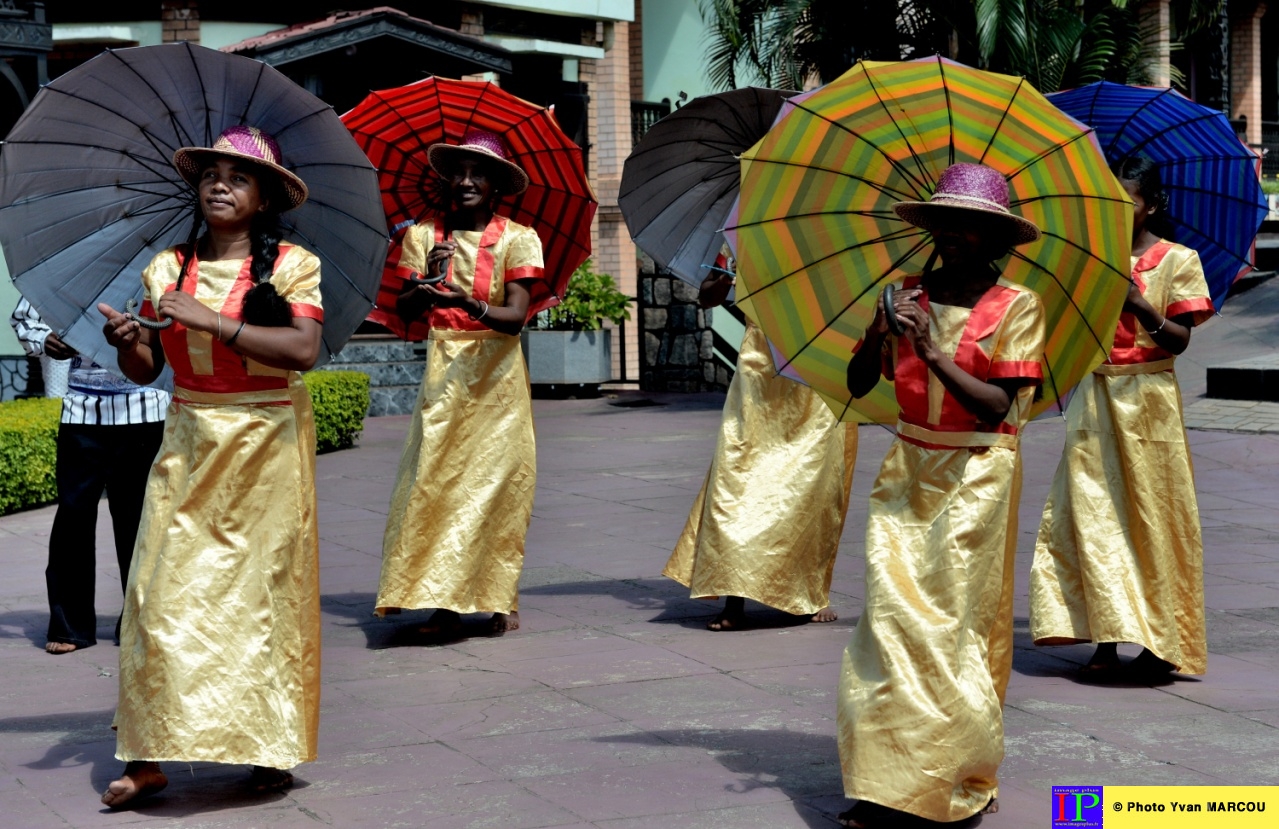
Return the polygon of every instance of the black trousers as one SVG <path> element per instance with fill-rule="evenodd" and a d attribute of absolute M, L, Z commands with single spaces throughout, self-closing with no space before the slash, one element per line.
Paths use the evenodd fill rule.
<path fill-rule="evenodd" d="M 56 474 L 58 505 L 51 533 L 46 581 L 50 608 L 48 640 L 84 647 L 96 644 L 95 580 L 96 560 L 95 537 L 99 502 L 105 490 L 113 523 L 115 545 L 122 586 L 126 584 L 143 505 L 147 477 L 158 452 L 164 429 L 163 422 L 112 426 L 62 424 L 59 429 Z"/>

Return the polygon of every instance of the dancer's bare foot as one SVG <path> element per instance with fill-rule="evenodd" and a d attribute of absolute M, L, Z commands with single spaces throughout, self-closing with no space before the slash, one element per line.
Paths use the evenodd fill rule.
<path fill-rule="evenodd" d="M 985 815 L 996 814 L 999 810 L 999 806 L 997 798 L 992 798 L 984 808 L 978 814 Z"/>
<path fill-rule="evenodd" d="M 828 606 L 823 608 L 811 616 L 810 621 L 818 623 L 828 623 L 838 620 L 838 614 L 830 607 Z"/>
<path fill-rule="evenodd" d="M 460 615 L 456 611 L 445 609 L 439 609 L 434 612 L 426 624 L 418 628 L 418 633 L 424 637 L 442 639 L 455 637 L 460 633 L 462 626 Z"/>
<path fill-rule="evenodd" d="M 78 649 L 78 646 L 72 643 L 52 641 L 48 641 L 45 646 L 46 653 L 57 655 L 69 653 Z"/>
<path fill-rule="evenodd" d="M 513 611 L 509 614 L 499 613 L 494 613 L 490 620 L 489 627 L 490 634 L 495 635 L 501 635 L 505 633 L 515 631 L 520 628 L 520 621 L 518 611 Z"/>
<path fill-rule="evenodd" d="M 255 765 L 252 768 L 248 783 L 251 790 L 260 793 L 278 792 L 287 790 L 293 786 L 294 782 L 293 776 L 289 771 Z"/>
<path fill-rule="evenodd" d="M 100 800 L 111 809 L 118 809 L 135 800 L 152 795 L 164 789 L 167 785 L 167 778 L 161 771 L 157 762 L 130 761 L 119 779 L 111 782 Z"/>
<path fill-rule="evenodd" d="M 745 613 L 745 602 L 744 597 L 728 596 L 723 611 L 707 624 L 708 629 L 714 631 L 730 631 L 743 629 L 748 626 L 748 618 Z"/>

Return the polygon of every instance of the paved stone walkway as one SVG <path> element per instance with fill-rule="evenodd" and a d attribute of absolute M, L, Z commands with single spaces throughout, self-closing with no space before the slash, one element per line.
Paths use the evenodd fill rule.
<path fill-rule="evenodd" d="M 0 827 L 379 827 L 749 828 L 828 827 L 844 807 L 835 739 L 835 693 L 841 655 L 861 608 L 865 503 L 891 435 L 881 427 L 863 427 L 850 514 L 833 583 L 838 623 L 796 627 L 788 617 L 756 608 L 764 627 L 731 635 L 707 632 L 703 626 L 715 609 L 659 576 L 712 455 L 723 396 L 660 397 L 654 407 L 619 407 L 644 399 L 634 395 L 618 400 L 536 402 L 540 478 L 521 597 L 524 630 L 500 639 L 485 638 L 476 619 L 467 638 L 446 646 L 421 647 L 409 633 L 420 614 L 382 620 L 371 617 L 386 507 L 407 418 L 370 419 L 358 448 L 319 457 L 324 652 L 320 760 L 297 770 L 299 786 L 286 795 L 252 796 L 237 788 L 245 769 L 169 763 L 170 789 L 135 810 L 116 814 L 102 810 L 96 796 L 120 769 L 109 726 L 116 697 L 117 652 L 108 639 L 121 594 L 108 553 L 109 526 L 104 509 L 99 524 L 99 634 L 109 642 L 60 658 L 42 653 L 46 615 L 42 573 L 52 508 L 0 517 L 6 575 L 0 590 Z M 1001 812 L 983 825 L 1013 829 L 1046 824 L 1051 784 L 1279 784 L 1279 435 L 1191 432 L 1205 534 L 1210 661 L 1208 675 L 1155 688 L 1097 688 L 1076 684 L 1071 672 L 1090 652 L 1086 646 L 1036 650 L 1027 643 L 1025 592 L 1035 529 L 1064 437 L 1059 419 L 1029 426 L 1018 560 L 1017 649 L 1006 709 L 1007 757 L 1002 769 Z"/>

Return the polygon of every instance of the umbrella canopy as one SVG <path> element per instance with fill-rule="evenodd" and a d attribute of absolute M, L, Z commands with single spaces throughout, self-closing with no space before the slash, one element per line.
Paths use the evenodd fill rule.
<path fill-rule="evenodd" d="M 737 254 L 738 303 L 803 378 L 845 420 L 894 422 L 897 408 L 891 381 L 883 380 L 866 398 L 852 399 L 845 385 L 849 358 L 872 320 L 883 283 L 923 270 L 933 247 L 930 234 L 901 220 L 890 208 L 895 201 L 928 200 L 941 173 L 955 162 L 983 163 L 1001 172 L 1009 183 L 1013 211 L 1042 228 L 1042 239 L 1015 249 L 1003 266 L 1003 276 L 1038 291 L 1047 310 L 1045 393 L 1035 412 L 1043 412 L 1106 357 L 1129 285 L 1132 203 L 1110 171 L 1089 129 L 1061 112 L 1022 79 L 980 71 L 940 58 L 900 62 L 861 62 L 826 87 L 787 100 L 774 128 L 743 156 L 739 215 L 726 230 Z"/>
<path fill-rule="evenodd" d="M 701 285 L 722 246 L 722 229 L 740 188 L 739 156 L 763 137 L 773 123 L 785 99 L 797 93 L 753 87 L 698 98 L 657 122 L 642 138 L 625 161 L 618 202 L 635 243 L 663 267 L 695 286 Z"/>
<path fill-rule="evenodd" d="M 518 98 L 488 82 L 460 81 L 431 77 L 403 87 L 373 92 L 342 119 L 377 168 L 386 220 L 394 236 L 411 224 L 429 218 L 440 218 L 445 210 L 443 182 L 427 162 L 427 148 L 436 143 L 460 144 L 469 131 L 493 132 L 502 138 L 508 159 L 520 166 L 531 180 L 528 189 L 516 196 L 503 196 L 495 211 L 536 230 L 543 244 L 545 282 L 533 285 L 529 315 L 558 303 L 574 270 L 590 255 L 590 226 L 598 203 L 585 175 L 580 148 L 561 130 L 551 110 Z M 419 322 L 407 330 L 394 309 L 394 298 L 402 289 L 405 280 L 394 271 L 399 256 L 393 251 L 375 310 L 368 317 L 409 339 L 425 339 L 427 327 Z"/>
<path fill-rule="evenodd" d="M 1094 129 L 1106 157 L 1112 164 L 1132 156 L 1145 156 L 1158 165 L 1169 202 L 1165 214 L 1172 224 L 1171 240 L 1198 251 L 1215 307 L 1220 310 L 1232 283 L 1255 266 L 1254 242 L 1269 209 L 1260 182 L 1260 157 L 1239 140 L 1224 113 L 1193 102 L 1172 88 L 1133 87 L 1104 81 L 1047 96 L 1054 105 Z"/>
<path fill-rule="evenodd" d="M 285 165 L 304 179 L 311 193 L 307 203 L 280 216 L 285 238 L 313 251 L 321 260 L 325 318 L 320 363 L 327 362 L 356 330 L 373 302 L 387 243 L 375 172 L 331 107 L 262 62 L 184 43 L 107 51 L 46 85 L 16 124 L 0 149 L 0 238 L 15 285 L 65 341 L 102 365 L 115 365 L 114 351 L 104 341 L 98 301 L 122 310 L 126 299 L 142 297 L 141 272 L 156 253 L 187 240 L 197 195 L 170 164 L 173 152 L 183 146 L 209 147 L 225 127 L 254 125 L 278 139 Z"/>

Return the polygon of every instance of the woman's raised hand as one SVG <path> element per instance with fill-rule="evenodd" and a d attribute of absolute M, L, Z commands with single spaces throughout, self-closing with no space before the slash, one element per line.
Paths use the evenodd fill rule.
<path fill-rule="evenodd" d="M 188 328 L 209 332 L 215 332 L 217 324 L 217 312 L 202 303 L 190 294 L 180 291 L 170 291 L 162 295 L 155 309 L 161 318 L 169 317 Z"/>
<path fill-rule="evenodd" d="M 455 283 L 446 281 L 435 284 L 420 285 L 418 289 L 427 293 L 435 306 L 443 308 L 449 308 L 470 306 L 471 295 Z"/>
<path fill-rule="evenodd" d="M 434 246 L 428 254 L 426 260 L 426 265 L 428 276 L 439 277 L 447 272 L 447 263 L 456 250 L 456 243 L 452 241 L 442 241 Z"/>
<path fill-rule="evenodd" d="M 129 352 L 135 349 L 140 342 L 141 332 L 141 325 L 135 320 L 118 311 L 106 303 L 98 303 L 97 308 L 107 320 L 103 327 L 103 332 L 109 345 L 120 351 Z"/>

